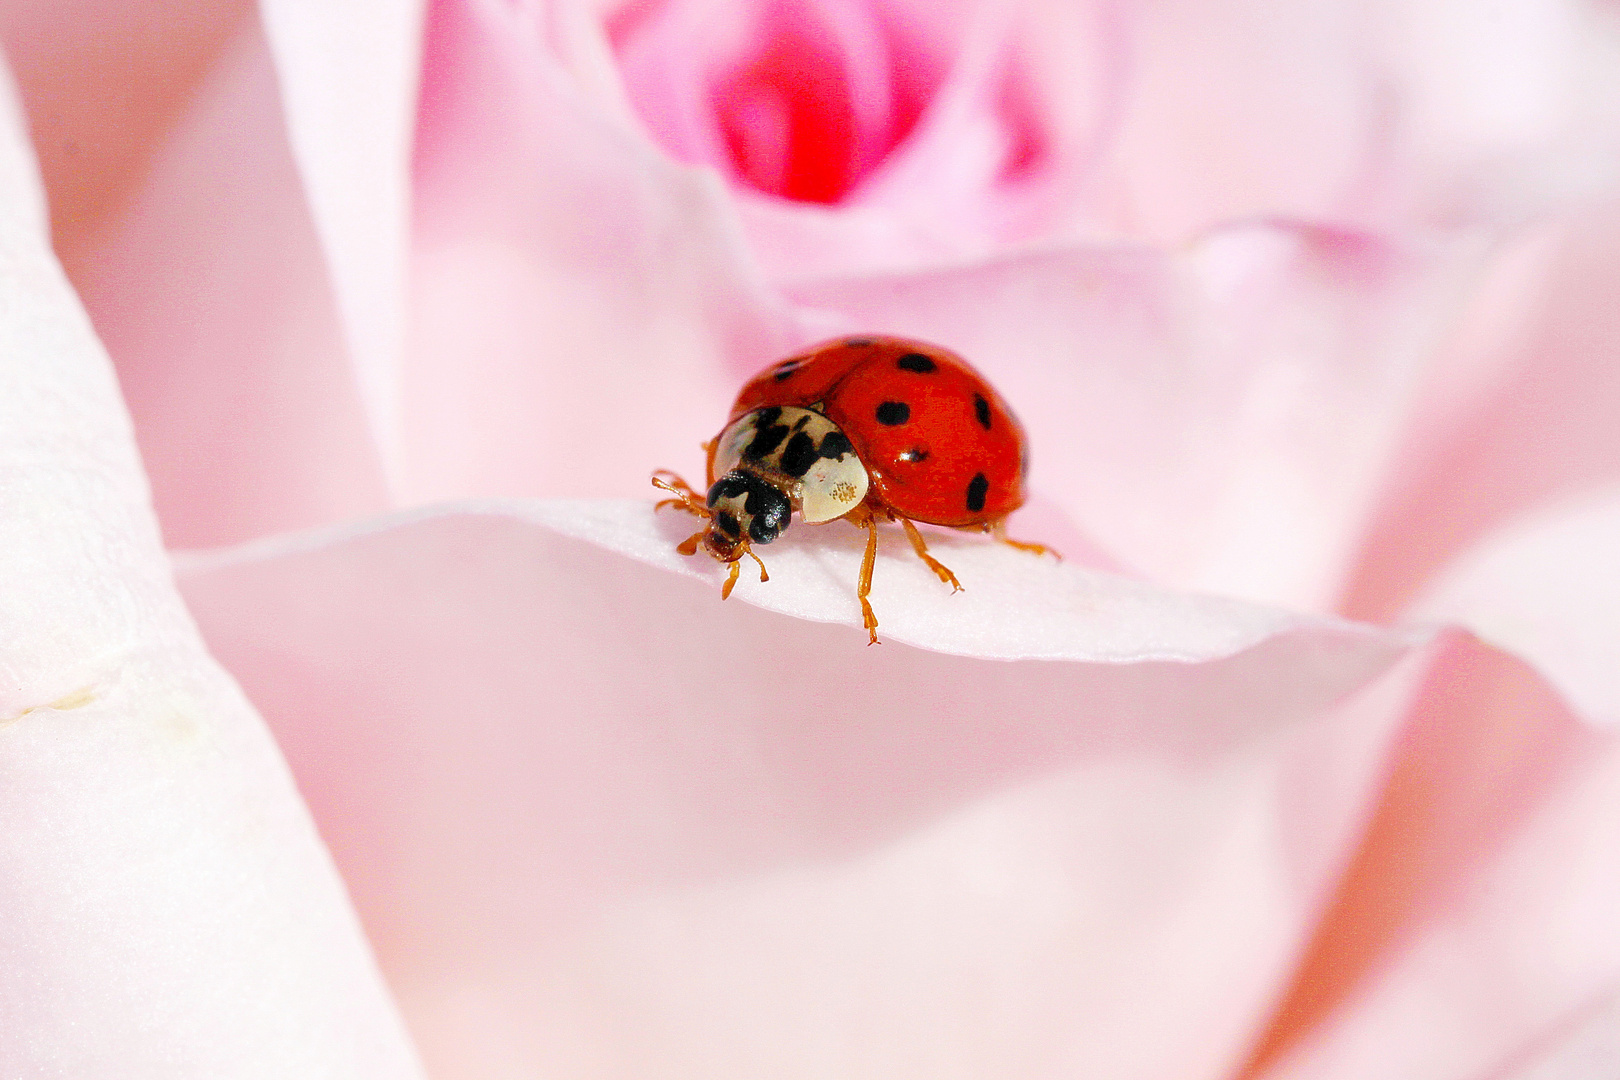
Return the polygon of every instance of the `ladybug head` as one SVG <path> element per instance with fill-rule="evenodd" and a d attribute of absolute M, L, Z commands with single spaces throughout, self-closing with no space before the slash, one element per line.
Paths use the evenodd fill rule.
<path fill-rule="evenodd" d="M 708 491 L 707 504 L 711 513 L 711 523 L 702 540 L 704 548 L 720 561 L 731 562 L 739 558 L 748 546 L 772 543 L 788 527 L 791 515 L 791 500 L 775 483 L 749 470 L 735 468 L 715 482 Z"/>

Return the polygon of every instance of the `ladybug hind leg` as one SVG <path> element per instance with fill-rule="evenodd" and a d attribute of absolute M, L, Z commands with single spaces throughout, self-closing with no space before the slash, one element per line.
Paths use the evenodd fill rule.
<path fill-rule="evenodd" d="M 989 530 L 997 541 L 1019 550 L 1028 552 L 1038 556 L 1050 554 L 1058 561 L 1062 562 L 1062 554 L 1055 549 L 1044 544 L 1021 541 L 1009 538 L 1006 533 L 1006 523 L 1004 518 L 993 523 Z"/>
<path fill-rule="evenodd" d="M 953 573 L 929 553 L 921 533 L 910 519 L 896 515 L 894 519 L 900 523 L 917 555 L 939 578 L 942 582 L 951 585 L 953 592 L 962 591 L 963 587 Z"/>

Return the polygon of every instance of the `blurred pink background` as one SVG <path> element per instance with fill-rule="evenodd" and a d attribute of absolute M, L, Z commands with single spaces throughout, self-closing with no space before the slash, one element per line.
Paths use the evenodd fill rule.
<path fill-rule="evenodd" d="M 1559 0 L 1388 3 L 667 0 L 661 2 L 16 0 L 0 3 L 0 43 L 17 92 L 0 167 L 0 543 L 13 579 L 0 611 L 0 809 L 11 837 L 0 844 L 0 1071 L 9 1076 L 877 1077 L 1603 1080 L 1620 1073 L 1620 305 L 1620 29 L 1613 5 Z M 874 594 L 887 642 L 865 650 L 853 596 L 854 530 L 797 528 L 728 605 L 651 512 L 651 469 L 695 473 L 741 382 L 807 342 L 858 330 L 934 339 L 968 356 L 1018 409 L 1033 444 L 1032 504 L 1012 526 L 1071 555 L 1061 567 L 951 536 L 930 540 L 969 588 L 952 599 L 888 537 Z"/>

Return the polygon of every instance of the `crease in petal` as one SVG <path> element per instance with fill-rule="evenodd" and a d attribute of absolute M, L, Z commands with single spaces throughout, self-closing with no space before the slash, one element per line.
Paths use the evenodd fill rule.
<path fill-rule="evenodd" d="M 181 547 L 235 542 L 278 530 L 308 526 L 387 507 L 388 492 L 377 442 L 371 434 L 316 229 L 290 147 L 271 55 L 259 21 L 250 10 L 157 148 L 136 192 L 79 270 L 75 284 L 119 372 L 167 541 Z"/>
<path fill-rule="evenodd" d="M 1241 1076 L 1301 1079 L 1355 1076 L 1497 1076 L 1553 1043 L 1609 993 L 1620 976 L 1620 937 L 1612 913 L 1620 902 L 1620 741 L 1614 732 L 1585 725 L 1532 667 L 1461 632 L 1446 635 L 1399 735 L 1366 829 L 1268 1030 Z"/>
<path fill-rule="evenodd" d="M 1562 500 L 1501 527 L 1450 563 L 1405 612 L 1408 619 L 1462 624 L 1494 644 L 1532 662 L 1567 696 L 1575 710 L 1592 722 L 1620 726 L 1620 576 L 1614 572 L 1615 553 L 1620 551 L 1620 488 L 1610 486 L 1577 498 Z"/>
<path fill-rule="evenodd" d="M 208 655 L 175 588 L 112 369 L 49 247 L 36 176 L 5 72 L 0 75 L 0 332 L 0 545 L 8 580 L 0 598 L 0 816 L 0 879 L 5 882 L 5 919 L 0 921 L 0 1072 L 6 1075 L 320 1077 L 364 1076 L 417 1080 L 423 1075 L 339 881 L 270 735 L 232 680 Z"/>

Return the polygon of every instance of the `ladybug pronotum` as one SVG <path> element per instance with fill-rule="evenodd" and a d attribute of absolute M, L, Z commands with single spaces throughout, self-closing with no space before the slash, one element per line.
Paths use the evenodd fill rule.
<path fill-rule="evenodd" d="M 652 483 L 675 496 L 662 501 L 705 519 L 706 525 L 676 548 L 692 556 L 700 546 L 731 568 L 721 594 L 729 598 L 745 554 L 759 564 L 761 581 L 769 580 L 755 547 L 773 542 L 788 526 L 795 511 L 809 525 L 843 518 L 868 533 L 857 591 L 871 643 L 877 643 L 877 621 L 869 600 L 880 519 L 900 523 L 917 555 L 953 590 L 962 589 L 954 574 L 930 555 L 915 522 L 983 531 L 1012 546 L 1039 554 L 1051 549 L 1006 538 L 1005 518 L 1024 503 L 1028 456 L 1022 426 L 994 389 L 959 356 L 941 347 L 896 337 L 860 336 L 829 341 L 770 366 L 741 389 L 725 429 L 707 444 L 707 498 L 701 497 L 673 472 L 655 472 Z"/>

